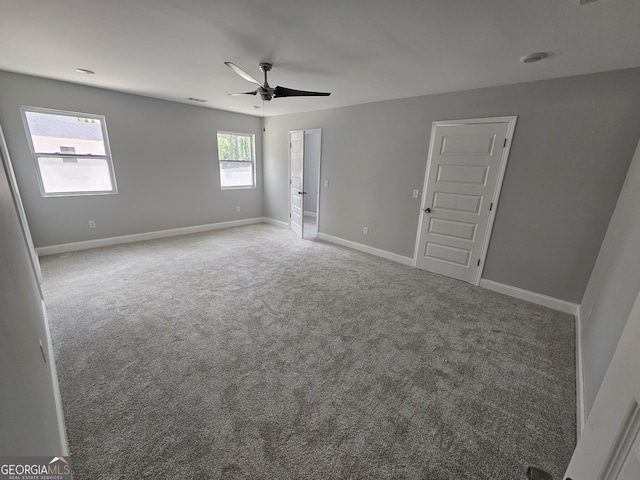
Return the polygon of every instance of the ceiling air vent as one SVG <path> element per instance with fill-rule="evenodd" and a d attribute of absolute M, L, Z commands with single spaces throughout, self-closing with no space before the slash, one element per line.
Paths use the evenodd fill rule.
<path fill-rule="evenodd" d="M 599 0 L 579 0 L 579 4 L 582 5 L 583 5 L 595 2 Z"/>
<path fill-rule="evenodd" d="M 190 97 L 186 99 L 189 101 L 190 101 L 202 103 L 206 103 L 207 101 L 208 100 L 202 99 L 191 97 Z"/>

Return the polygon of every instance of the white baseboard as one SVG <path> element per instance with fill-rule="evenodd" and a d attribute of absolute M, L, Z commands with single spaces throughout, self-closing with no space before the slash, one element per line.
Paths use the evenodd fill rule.
<path fill-rule="evenodd" d="M 289 228 L 289 223 L 284 221 L 276 220 L 271 218 L 265 217 L 263 217 L 262 220 L 265 223 L 269 224 L 286 228 Z"/>
<path fill-rule="evenodd" d="M 322 240 L 344 246 L 366 253 L 393 261 L 409 266 L 413 266 L 413 258 L 403 256 L 390 252 L 372 247 L 362 244 L 319 232 L 317 237 Z"/>
<path fill-rule="evenodd" d="M 576 314 L 575 332 L 576 334 L 575 342 L 576 358 L 576 431 L 577 439 L 579 439 L 586 423 L 586 409 L 584 391 L 584 379 L 583 356 L 581 338 L 582 340 L 582 318 L 581 307 L 578 306 Z"/>
<path fill-rule="evenodd" d="M 317 217 L 317 216 L 316 212 L 306 211 L 304 211 L 304 216 Z"/>
<path fill-rule="evenodd" d="M 271 223 L 277 221 L 261 217 L 248 219 L 223 222 L 165 230 L 113 237 L 48 246 L 36 248 L 37 256 L 43 256 L 115 245 L 162 238 L 189 234 L 260 223 Z"/>
<path fill-rule="evenodd" d="M 61 455 L 65 456 L 69 456 L 69 450 L 66 432 L 65 422 L 59 386 L 59 383 L 53 350 L 51 335 L 51 330 L 48 318 L 45 301 L 42 299 L 41 306 L 45 325 L 46 337 L 46 349 L 52 384 L 58 429 L 59 441 L 62 448 Z"/>
<path fill-rule="evenodd" d="M 516 287 L 485 279 L 481 279 L 480 286 L 489 290 L 504 294 L 523 300 L 576 316 L 579 306 L 577 304 L 555 298 Z"/>

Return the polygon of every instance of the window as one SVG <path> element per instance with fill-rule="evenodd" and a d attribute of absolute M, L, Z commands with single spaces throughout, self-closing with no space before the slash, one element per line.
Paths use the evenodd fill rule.
<path fill-rule="evenodd" d="M 252 134 L 221 132 L 217 133 L 218 153 L 221 189 L 244 188 L 255 188 L 254 135 Z"/>
<path fill-rule="evenodd" d="M 117 193 L 114 173 L 111 160 L 104 116 L 22 107 L 23 118 L 31 150 L 37 165 L 41 192 L 43 196 L 85 195 Z"/>

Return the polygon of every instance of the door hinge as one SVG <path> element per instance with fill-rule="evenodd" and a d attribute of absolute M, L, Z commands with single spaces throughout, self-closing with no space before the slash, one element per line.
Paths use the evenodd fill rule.
<path fill-rule="evenodd" d="M 291 212 L 289 215 L 290 219 L 291 217 Z"/>
<path fill-rule="evenodd" d="M 493 202 L 491 202 L 489 210 L 492 211 L 493 206 Z"/>
<path fill-rule="evenodd" d="M 507 142 L 507 138 L 505 138 L 503 146 L 503 148 L 506 148 Z"/>
<path fill-rule="evenodd" d="M 480 266 L 481 261 L 482 260 L 478 259 L 477 266 Z"/>

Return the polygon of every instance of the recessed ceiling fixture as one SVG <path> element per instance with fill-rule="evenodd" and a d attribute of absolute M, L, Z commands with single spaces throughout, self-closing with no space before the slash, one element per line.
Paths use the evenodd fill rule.
<path fill-rule="evenodd" d="M 524 56 L 520 58 L 520 61 L 524 63 L 532 63 L 540 61 L 548 57 L 548 53 L 544 52 L 538 52 L 536 53 L 532 53 Z"/>
<path fill-rule="evenodd" d="M 75 70 L 77 73 L 89 75 L 93 75 L 96 73 L 93 71 L 88 69 L 80 68 L 76 68 Z"/>
<path fill-rule="evenodd" d="M 193 97 L 187 97 L 186 100 L 195 102 L 204 103 L 208 101 L 206 99 L 202 99 Z"/>

